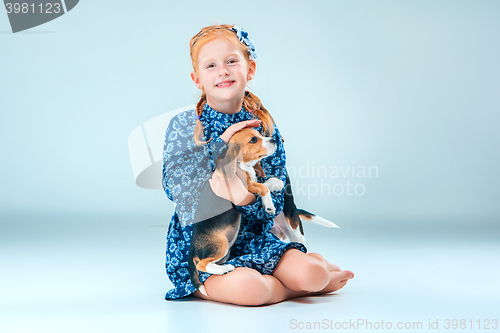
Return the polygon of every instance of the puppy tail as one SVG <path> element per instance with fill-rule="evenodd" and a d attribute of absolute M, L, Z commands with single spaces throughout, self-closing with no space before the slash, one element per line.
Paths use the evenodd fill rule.
<path fill-rule="evenodd" d="M 190 276 L 191 282 L 195 288 L 196 288 L 204 295 L 208 297 L 206 290 L 204 286 L 199 279 L 199 272 L 197 268 L 196 267 L 195 260 L 199 262 L 199 258 L 196 257 L 196 258 L 192 255 L 192 251 L 190 249 L 188 257 L 188 269 Z"/>
<path fill-rule="evenodd" d="M 330 228 L 339 228 L 336 224 L 321 217 L 313 214 L 302 209 L 297 209 L 297 212 L 300 217 L 305 220 L 311 222 Z"/>

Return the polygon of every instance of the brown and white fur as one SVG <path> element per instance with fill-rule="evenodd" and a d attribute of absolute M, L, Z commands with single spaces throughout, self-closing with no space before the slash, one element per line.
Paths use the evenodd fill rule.
<path fill-rule="evenodd" d="M 213 192 L 208 182 L 202 187 L 193 225 L 193 231 L 188 257 L 188 268 L 192 284 L 207 296 L 205 288 L 199 279 L 199 271 L 222 275 L 235 269 L 232 265 L 223 265 L 229 257 L 230 249 L 237 237 L 239 230 L 241 215 L 232 202 L 219 197 Z M 275 214 L 275 208 L 273 204 L 270 192 L 281 190 L 285 184 L 278 178 L 270 178 L 264 183 L 257 183 L 257 175 L 265 178 L 265 174 L 259 162 L 262 158 L 272 155 L 276 150 L 276 144 L 275 139 L 261 136 L 259 132 L 250 128 L 245 128 L 233 135 L 226 150 L 216 162 L 216 172 L 224 179 L 231 179 L 237 175 L 246 186 L 248 191 L 262 197 L 263 208 L 270 214 Z M 336 227 L 336 225 L 312 214 L 296 208 L 291 190 L 290 180 L 287 175 L 284 202 L 284 211 L 275 218 L 272 232 L 279 238 L 286 241 L 297 241 L 305 244 L 304 234 L 300 217 L 310 220 L 328 227 Z"/>
<path fill-rule="evenodd" d="M 263 158 L 272 155 L 276 150 L 276 143 L 274 138 L 266 137 L 261 136 L 258 131 L 250 128 L 246 128 L 239 131 L 232 136 L 229 145 L 229 150 L 234 150 L 233 154 L 234 160 L 230 161 L 230 166 L 225 168 L 226 175 L 229 179 L 236 175 L 246 183 L 247 190 L 251 193 L 261 196 L 264 208 L 269 214 L 274 214 L 275 210 L 270 193 L 272 191 L 278 191 L 282 189 L 284 185 L 280 179 L 276 178 L 270 178 L 264 183 L 257 183 L 257 175 L 264 177 L 265 174 L 259 162 Z"/>

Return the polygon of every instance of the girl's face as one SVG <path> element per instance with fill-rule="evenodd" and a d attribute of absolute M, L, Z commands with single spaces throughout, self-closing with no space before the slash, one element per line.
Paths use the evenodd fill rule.
<path fill-rule="evenodd" d="M 202 46 L 199 52 L 196 71 L 191 72 L 191 77 L 199 89 L 204 88 L 207 97 L 207 101 L 210 106 L 215 109 L 222 112 L 226 111 L 235 112 L 240 111 L 247 82 L 253 78 L 255 73 L 255 61 L 248 62 L 240 50 L 232 43 L 224 39 L 216 39 Z"/>

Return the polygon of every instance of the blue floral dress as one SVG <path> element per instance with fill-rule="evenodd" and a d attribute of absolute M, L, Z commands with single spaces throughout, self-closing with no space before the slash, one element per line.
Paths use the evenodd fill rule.
<path fill-rule="evenodd" d="M 197 146 L 194 141 L 194 130 L 196 122 L 196 111 L 191 110 L 180 113 L 171 120 L 166 133 L 163 155 L 163 187 L 167 197 L 176 204 L 167 233 L 166 264 L 166 273 L 175 287 L 167 292 L 165 299 L 176 299 L 192 294 L 196 289 L 191 283 L 188 271 L 188 254 L 192 232 L 192 225 L 201 188 L 211 177 L 214 169 L 214 162 L 227 146 L 219 136 L 231 125 L 243 121 L 257 118 L 253 114 L 243 109 L 232 115 L 219 112 L 205 104 L 200 120 L 204 128 L 205 140 L 212 139 L 208 144 Z M 282 190 L 270 193 L 277 212 L 273 215 L 266 212 L 259 197 L 252 204 L 236 207 L 242 213 L 240 230 L 236 241 L 232 247 L 227 263 L 237 267 L 247 267 L 255 269 L 262 274 L 271 274 L 285 251 L 291 247 L 306 252 L 306 248 L 300 243 L 285 243 L 271 233 L 274 218 L 283 210 L 284 199 Z M 285 182 L 286 172 L 285 166 L 286 158 L 282 140 L 278 128 L 274 125 L 274 137 L 278 147 L 274 154 L 261 160 L 261 165 L 266 174 L 266 179 L 258 177 L 260 182 L 274 176 Z M 204 282 L 211 274 L 200 271 L 200 281 Z M 256 129 L 262 133 L 262 126 Z"/>

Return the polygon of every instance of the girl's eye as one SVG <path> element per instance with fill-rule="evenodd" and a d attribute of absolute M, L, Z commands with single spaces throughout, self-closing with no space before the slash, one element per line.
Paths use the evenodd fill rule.
<path fill-rule="evenodd" d="M 212 68 L 215 66 L 213 64 L 209 64 L 209 66 L 208 64 L 206 68 Z"/>
<path fill-rule="evenodd" d="M 228 63 L 230 64 L 238 62 L 235 60 L 229 60 Z"/>
<path fill-rule="evenodd" d="M 249 142 L 250 143 L 255 144 L 253 143 L 257 143 L 258 139 L 256 136 L 253 136 Z"/>

